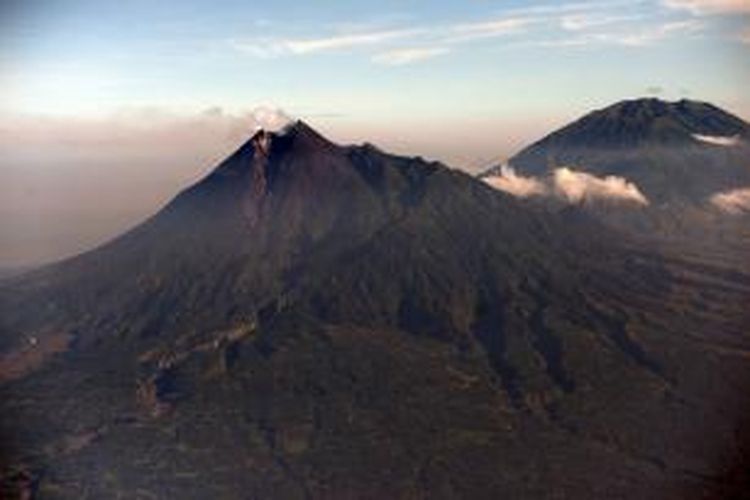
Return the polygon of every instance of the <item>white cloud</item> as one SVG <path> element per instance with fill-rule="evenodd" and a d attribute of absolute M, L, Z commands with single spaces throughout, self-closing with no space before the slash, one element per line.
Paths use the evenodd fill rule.
<path fill-rule="evenodd" d="M 430 42 L 434 48 L 395 49 L 373 57 L 374 62 L 386 64 L 403 64 L 436 56 L 448 51 L 447 45 L 474 40 L 499 37 L 521 32 L 533 20 L 525 18 L 502 18 L 488 21 L 440 26 L 344 33 L 312 38 L 292 38 L 264 37 L 244 39 L 232 39 L 228 41 L 229 45 L 239 51 L 260 58 L 268 59 L 288 55 L 304 55 L 330 51 L 341 51 L 358 47 L 377 46 L 403 40 Z"/>
<path fill-rule="evenodd" d="M 596 14 L 577 12 L 577 13 L 565 15 L 561 17 L 560 22 L 561 27 L 568 31 L 581 31 L 608 25 L 624 21 L 631 21 L 639 18 L 639 16 L 611 15 Z"/>
<path fill-rule="evenodd" d="M 339 25 L 333 33 L 303 38 L 277 36 L 230 40 L 229 44 L 239 51 L 260 58 L 272 58 L 291 55 L 309 55 L 332 51 L 371 50 L 370 58 L 373 63 L 391 65 L 406 64 L 443 54 L 458 44 L 475 41 L 490 40 L 524 34 L 529 37 L 515 40 L 512 47 L 570 47 L 596 45 L 619 45 L 633 47 L 646 46 L 677 35 L 694 33 L 703 29 L 704 25 L 698 18 L 670 21 L 663 15 L 652 20 L 644 20 L 646 14 L 642 7 L 633 8 L 631 2 L 611 0 L 609 1 L 553 4 L 506 10 L 498 16 L 475 21 L 438 25 L 417 25 L 378 29 L 371 24 L 355 24 Z M 688 0 L 663 0 L 676 8 L 697 8 Z M 397 48 L 396 43 L 407 46 L 428 48 Z M 540 34 L 553 34 L 549 39 Z"/>
<path fill-rule="evenodd" d="M 715 206 L 724 212 L 737 215 L 746 212 L 750 212 L 750 188 L 742 188 L 719 192 L 710 197 L 710 202 Z"/>
<path fill-rule="evenodd" d="M 443 47 L 424 47 L 422 48 L 405 48 L 392 50 L 377 54 L 373 56 L 372 61 L 380 64 L 389 65 L 404 65 L 429 59 L 448 53 L 450 49 Z"/>
<path fill-rule="evenodd" d="M 269 59 L 285 55 L 289 53 L 282 41 L 271 38 L 254 38 L 252 39 L 232 39 L 228 40 L 228 45 L 233 49 L 243 54 L 246 54 L 261 59 Z"/>
<path fill-rule="evenodd" d="M 652 44 L 680 33 L 694 33 L 703 29 L 703 24 L 695 20 L 686 20 L 666 23 L 653 27 L 634 32 L 611 33 L 598 35 L 597 38 L 602 41 L 627 46 L 643 46 Z"/>
<path fill-rule="evenodd" d="M 745 44 L 750 45 L 750 26 L 749 26 L 743 30 L 739 35 L 738 39 L 741 43 Z"/>
<path fill-rule="evenodd" d="M 330 50 L 343 49 L 365 45 L 373 45 L 393 40 L 412 36 L 419 33 L 422 30 L 408 29 L 403 30 L 394 30 L 364 33 L 348 34 L 321 38 L 300 40 L 286 40 L 281 42 L 291 53 L 298 54 L 304 54 Z"/>
<path fill-rule="evenodd" d="M 635 184 L 621 177 L 614 176 L 598 177 L 591 174 L 563 167 L 556 169 L 553 175 L 554 188 L 557 194 L 571 203 L 578 203 L 594 199 L 609 199 L 634 202 L 643 205 L 647 205 L 648 201 Z"/>
<path fill-rule="evenodd" d="M 697 141 L 719 146 L 731 147 L 739 144 L 740 139 L 738 135 L 732 136 L 717 136 L 696 134 L 692 134 L 692 137 Z"/>
<path fill-rule="evenodd" d="M 530 18 L 506 18 L 483 22 L 460 24 L 455 25 L 450 28 L 450 34 L 446 40 L 453 42 L 457 42 L 488 38 L 493 38 L 522 32 L 524 28 L 532 22 Z"/>
<path fill-rule="evenodd" d="M 482 180 L 491 186 L 499 190 L 504 191 L 519 197 L 526 197 L 547 194 L 547 188 L 543 181 L 533 177 L 525 177 L 517 174 L 513 168 L 506 165 L 501 166 L 500 174 L 482 178 Z"/>
<path fill-rule="evenodd" d="M 510 166 L 502 166 L 499 175 L 489 176 L 482 179 L 488 184 L 498 189 L 523 198 L 540 195 L 551 195 L 570 203 L 582 203 L 594 200 L 612 200 L 647 205 L 648 201 L 636 185 L 623 177 L 613 176 L 598 177 L 589 173 L 578 171 L 565 167 L 555 169 L 551 176 L 545 178 L 527 177 L 520 175 Z"/>
<path fill-rule="evenodd" d="M 521 42 L 516 46 L 524 46 L 558 48 L 583 47 L 602 45 L 615 45 L 629 47 L 645 47 L 672 37 L 678 34 L 690 34 L 699 32 L 704 28 L 704 24 L 697 20 L 693 19 L 682 21 L 670 22 L 648 27 L 642 27 L 636 24 L 636 29 L 631 29 L 627 26 L 614 28 L 610 27 L 605 31 L 596 31 L 593 26 L 579 29 L 568 29 L 574 36 L 555 38 L 544 40 L 534 40 Z"/>
<path fill-rule="evenodd" d="M 536 16 L 564 14 L 566 13 L 586 11 L 585 12 L 601 11 L 603 10 L 610 11 L 614 9 L 625 7 L 628 8 L 633 6 L 632 0 L 605 0 L 603 1 L 593 1 L 547 4 L 524 7 L 515 8 L 504 11 L 507 15 L 522 16 L 532 15 Z"/>
<path fill-rule="evenodd" d="M 685 10 L 689 11 L 695 15 L 727 14 L 740 13 L 750 13 L 750 1 L 746 0 L 663 0 L 663 4 L 669 8 Z"/>
<path fill-rule="evenodd" d="M 322 52 L 348 49 L 360 46 L 376 45 L 391 41 L 416 36 L 423 30 L 415 29 L 403 29 L 401 30 L 392 30 L 336 35 L 325 37 L 302 39 L 262 38 L 239 40 L 230 40 L 230 45 L 240 51 L 261 58 L 271 58 L 286 55 L 302 55 Z"/>

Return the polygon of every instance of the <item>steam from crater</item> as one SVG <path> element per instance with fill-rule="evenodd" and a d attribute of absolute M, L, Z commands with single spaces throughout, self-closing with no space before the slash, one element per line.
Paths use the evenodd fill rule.
<path fill-rule="evenodd" d="M 295 120 L 279 108 L 268 106 L 261 106 L 254 109 L 250 112 L 254 130 L 258 130 L 261 129 L 273 132 L 279 131 L 290 125 Z"/>

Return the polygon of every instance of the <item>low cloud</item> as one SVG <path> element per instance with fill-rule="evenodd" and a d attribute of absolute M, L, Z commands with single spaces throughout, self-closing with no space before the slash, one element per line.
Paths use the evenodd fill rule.
<path fill-rule="evenodd" d="M 713 205 L 724 212 L 735 215 L 737 215 L 750 212 L 750 187 L 744 188 L 730 190 L 717 193 L 710 197 L 710 201 Z"/>
<path fill-rule="evenodd" d="M 519 197 L 526 197 L 546 194 L 548 190 L 544 182 L 534 177 L 527 177 L 517 174 L 513 168 L 506 165 L 501 166 L 499 175 L 488 176 L 483 178 L 484 181 L 496 189 L 504 191 Z"/>
<path fill-rule="evenodd" d="M 648 200 L 635 184 L 622 177 L 614 176 L 598 177 L 588 173 L 571 169 L 566 167 L 558 168 L 549 176 L 542 178 L 521 176 L 510 166 L 502 166 L 499 175 L 484 177 L 484 181 L 495 188 L 523 198 L 542 195 L 553 196 L 568 203 L 581 203 L 605 200 L 633 203 L 640 205 L 648 205 Z"/>
<path fill-rule="evenodd" d="M 692 137 L 696 140 L 700 142 L 718 146 L 730 147 L 735 146 L 739 144 L 740 140 L 739 136 L 717 136 L 697 134 L 692 134 Z"/>
<path fill-rule="evenodd" d="M 422 48 L 414 48 L 398 49 L 385 52 L 373 56 L 372 60 L 376 63 L 393 66 L 404 65 L 431 59 L 448 53 L 450 50 L 444 47 L 424 47 Z"/>
<path fill-rule="evenodd" d="M 598 177 L 591 174 L 563 167 L 556 169 L 553 175 L 554 191 L 563 198 L 572 203 L 580 203 L 588 200 L 605 199 L 628 201 L 647 206 L 648 201 L 635 184 L 621 177 L 613 176 Z"/>

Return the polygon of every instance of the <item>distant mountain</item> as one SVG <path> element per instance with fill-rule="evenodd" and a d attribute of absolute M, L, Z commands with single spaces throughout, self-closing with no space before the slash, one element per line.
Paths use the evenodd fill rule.
<path fill-rule="evenodd" d="M 601 176 L 608 175 L 620 176 L 635 183 L 653 204 L 680 203 L 704 204 L 713 193 L 733 188 L 750 186 L 750 125 L 739 118 L 708 103 L 686 100 L 670 102 L 649 98 L 624 101 L 590 113 L 534 143 L 511 158 L 509 162 L 518 172 L 528 175 L 543 175 L 559 167 L 568 167 Z"/>
<path fill-rule="evenodd" d="M 424 160 L 390 155 L 372 146 L 337 146 L 300 121 L 278 133 L 259 131 L 206 177 L 180 194 L 147 222 L 95 251 L 0 282 L 0 496 L 52 498 L 723 498 L 746 487 L 748 456 L 747 387 L 750 377 L 746 300 L 750 295 L 750 275 L 713 263 L 654 254 L 634 246 L 581 211 L 539 212 L 463 173 Z"/>

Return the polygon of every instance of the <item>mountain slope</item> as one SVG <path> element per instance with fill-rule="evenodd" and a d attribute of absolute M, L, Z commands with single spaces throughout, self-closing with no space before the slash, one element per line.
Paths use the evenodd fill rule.
<path fill-rule="evenodd" d="M 29 490 L 43 498 L 393 498 L 559 498 L 706 498 L 742 486 L 746 427 L 743 421 L 750 346 L 743 300 L 750 296 L 750 275 L 639 252 L 582 212 L 539 214 L 466 175 L 423 160 L 388 155 L 371 146 L 337 146 L 300 121 L 281 134 L 260 131 L 204 179 L 179 195 L 149 221 L 99 249 L 0 284 L 0 435 L 4 444 L 3 486 L 7 492 Z"/>
<path fill-rule="evenodd" d="M 749 214 L 739 207 L 731 211 L 715 201 L 719 198 L 741 199 L 750 188 L 750 124 L 710 104 L 694 101 L 667 102 L 657 99 L 637 99 L 618 103 L 590 113 L 522 150 L 508 162 L 518 175 L 534 177 L 525 181 L 532 186 L 541 185 L 547 188 L 546 196 L 532 197 L 531 205 L 540 205 L 545 209 L 574 211 L 582 210 L 611 229 L 637 239 L 646 246 L 684 258 L 692 258 L 717 266 L 748 270 L 750 238 L 747 221 Z M 509 181 L 499 165 L 479 175 L 481 179 L 496 177 Z M 577 201 L 567 197 L 580 194 L 582 189 L 585 194 Z"/>

